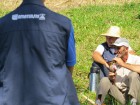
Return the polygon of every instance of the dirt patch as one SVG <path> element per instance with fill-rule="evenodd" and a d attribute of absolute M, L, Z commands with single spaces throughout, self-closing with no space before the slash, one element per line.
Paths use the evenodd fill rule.
<path fill-rule="evenodd" d="M 139 2 L 139 0 L 46 0 L 45 5 L 52 10 L 57 11 L 64 10 L 62 9 L 67 9 L 75 7 L 79 7 L 80 6 L 93 4 L 96 5 L 112 4 L 122 3 L 120 4 L 127 2 L 133 2 L 131 1 L 135 2 Z M 13 10 L 21 4 L 22 0 L 1 0 L 0 5 L 1 9 L 6 10 Z"/>
<path fill-rule="evenodd" d="M 57 0 L 49 0 L 52 2 L 47 1 L 46 3 L 46 7 L 47 6 L 51 9 L 57 11 L 65 9 L 74 8 L 72 7 L 77 7 L 90 4 L 95 4 L 95 0 L 61 0 L 58 2 L 55 1 Z"/>
<path fill-rule="evenodd" d="M 47 0 L 45 4 L 46 4 L 46 6 L 53 10 L 57 11 L 65 9 L 69 9 L 70 8 L 82 6 L 89 5 L 99 5 L 114 4 L 122 4 L 126 2 L 129 3 L 133 1 L 131 0 L 59 0 L 59 3 L 58 0 Z M 140 0 L 133 0 L 134 2 L 138 2 Z"/>

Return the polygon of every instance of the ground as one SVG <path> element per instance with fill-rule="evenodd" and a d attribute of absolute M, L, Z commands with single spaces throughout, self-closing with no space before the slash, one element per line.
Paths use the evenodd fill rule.
<path fill-rule="evenodd" d="M 134 1 L 137 2 L 140 0 L 46 0 L 45 5 L 52 10 L 57 11 L 64 10 L 62 9 L 67 9 L 75 7 L 79 7 L 80 6 L 92 4 L 97 5 L 104 4 L 102 5 L 107 4 L 114 4 L 119 3 L 130 2 Z M 17 6 L 21 4 L 22 0 L 1 0 L 0 5 L 1 9 L 8 10 L 12 10 L 16 8 Z"/>

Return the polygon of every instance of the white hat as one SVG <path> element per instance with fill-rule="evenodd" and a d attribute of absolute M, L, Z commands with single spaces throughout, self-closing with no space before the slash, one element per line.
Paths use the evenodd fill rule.
<path fill-rule="evenodd" d="M 129 43 L 127 39 L 123 38 L 118 38 L 113 44 L 113 45 L 118 47 L 123 46 L 129 47 Z"/>
<path fill-rule="evenodd" d="M 116 37 L 120 37 L 121 31 L 120 33 L 120 28 L 117 26 L 111 26 L 106 33 L 100 35 L 107 36 Z"/>

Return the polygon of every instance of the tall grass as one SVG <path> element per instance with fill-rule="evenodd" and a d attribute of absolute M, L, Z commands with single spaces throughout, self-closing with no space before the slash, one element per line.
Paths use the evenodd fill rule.
<path fill-rule="evenodd" d="M 116 25 L 120 27 L 121 27 L 122 33 L 122 37 L 126 37 L 130 42 L 131 47 L 135 50 L 138 55 L 140 55 L 140 8 L 140 4 L 138 3 L 126 3 L 122 5 L 101 5 L 103 6 L 97 5 L 92 5 L 65 10 L 61 11 L 60 13 L 67 16 L 71 19 L 75 29 L 76 46 L 77 54 L 77 65 L 75 66 L 75 70 L 73 76 L 74 81 L 77 91 L 79 99 L 81 103 L 81 105 L 90 105 L 90 102 L 86 101 L 88 100 L 83 97 L 83 94 L 89 98 L 93 100 L 95 100 L 95 93 L 93 93 L 88 90 L 89 82 L 88 76 L 89 70 L 93 61 L 91 56 L 93 51 L 97 46 L 99 44 L 105 41 L 105 37 L 99 35 L 103 33 L 112 25 Z M 0 17 L 3 16 L 9 12 L 11 10 L 6 10 L 0 9 Z"/>

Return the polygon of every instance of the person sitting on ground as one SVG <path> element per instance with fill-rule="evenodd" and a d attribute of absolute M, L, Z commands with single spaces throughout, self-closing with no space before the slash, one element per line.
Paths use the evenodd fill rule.
<path fill-rule="evenodd" d="M 135 67 L 130 65 L 131 64 L 136 64 L 140 65 L 140 57 L 136 55 L 131 55 L 133 54 L 128 53 L 129 43 L 127 39 L 123 38 L 119 38 L 114 42 L 115 52 L 117 55 L 117 57 L 112 60 L 115 60 L 117 62 L 116 65 L 121 65 L 119 66 L 118 66 L 115 73 L 110 71 L 109 74 L 109 76 L 107 77 L 102 78 L 99 84 L 99 86 L 96 98 L 96 103 L 97 105 L 101 105 L 104 101 L 105 97 L 108 93 L 111 95 L 119 102 L 123 105 L 125 105 L 127 100 L 127 99 L 131 99 L 131 105 L 136 105 L 139 101 L 140 103 L 140 99 L 138 99 L 140 95 L 140 77 L 138 73 L 137 74 L 138 70 L 140 74 L 140 66 L 136 69 Z M 126 63 L 119 62 L 119 59 L 121 59 Z M 113 80 L 114 82 L 114 83 L 112 82 Z M 125 64 L 128 63 L 130 64 Z"/>
<path fill-rule="evenodd" d="M 106 37 L 106 41 L 103 43 L 97 46 L 96 50 L 93 52 L 92 57 L 94 62 L 92 63 L 92 67 L 96 66 L 96 67 L 100 68 L 101 72 L 100 70 L 100 78 L 105 77 L 103 76 L 107 77 L 108 75 L 108 70 L 109 66 L 107 62 L 112 61 L 113 58 L 115 57 L 114 48 L 111 47 L 112 43 L 114 43 L 116 39 L 118 39 L 119 38 L 121 34 L 120 27 L 116 26 L 111 26 L 106 33 L 102 34 L 101 35 Z M 135 54 L 134 49 L 133 51 L 131 47 L 129 47 L 129 53 L 134 54 Z"/>

